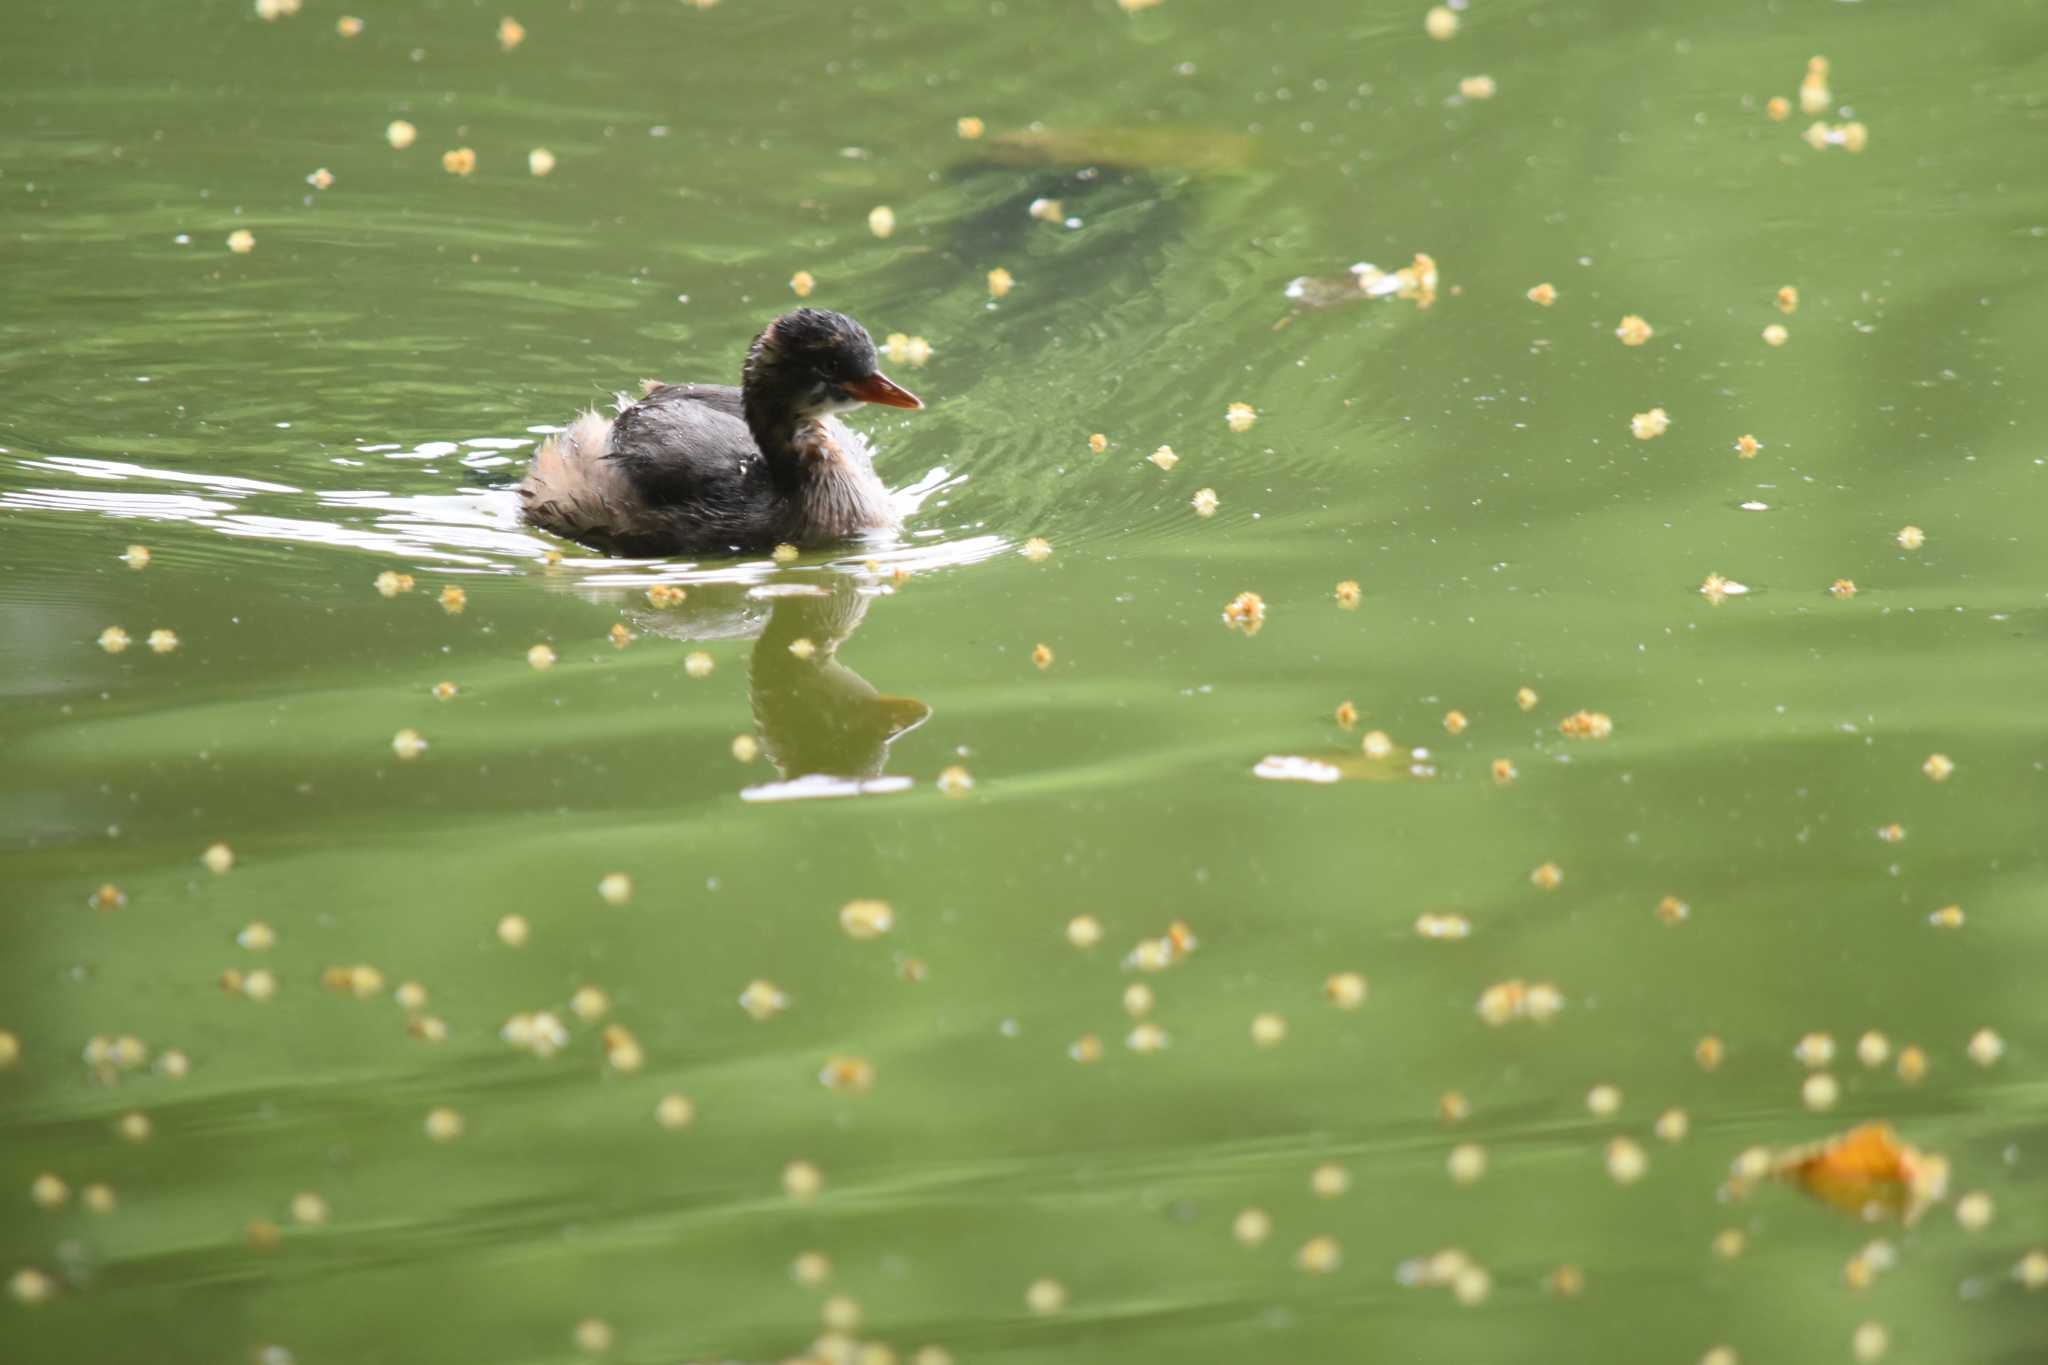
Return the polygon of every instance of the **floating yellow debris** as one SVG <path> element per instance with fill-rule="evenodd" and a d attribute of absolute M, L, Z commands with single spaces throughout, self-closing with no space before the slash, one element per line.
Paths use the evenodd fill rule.
<path fill-rule="evenodd" d="M 964 766 L 954 765 L 943 770 L 935 782 L 942 794 L 951 797 L 961 797 L 970 792 L 974 784 L 972 776 Z"/>
<path fill-rule="evenodd" d="M 57 1291 L 57 1283 L 52 1277 L 35 1267 L 25 1267 L 16 1271 L 9 1279 L 9 1292 L 16 1301 L 29 1306 L 39 1305 L 54 1297 Z"/>
<path fill-rule="evenodd" d="M 1443 912 L 1426 912 L 1418 916 L 1414 926 L 1419 937 L 1427 939 L 1442 939 L 1459 940 L 1470 936 L 1471 930 L 1470 920 L 1462 914 Z"/>
<path fill-rule="evenodd" d="M 1815 122 L 1802 135 L 1802 139 L 1817 151 L 1833 146 L 1839 146 L 1853 155 L 1864 151 L 1868 144 L 1868 134 L 1866 126 L 1859 122 L 1850 122 L 1832 128 L 1824 122 Z"/>
<path fill-rule="evenodd" d="M 2015 1264 L 2012 1274 L 2025 1290 L 2033 1292 L 2048 1286 L 2048 1249 L 2037 1249 L 2028 1250 Z"/>
<path fill-rule="evenodd" d="M 1623 317 L 1615 330 L 1617 336 L 1625 346 L 1635 347 L 1643 345 L 1654 336 L 1654 329 L 1641 315 L 1628 315 Z"/>
<path fill-rule="evenodd" d="M 1916 1085 L 1925 1078 L 1929 1065 L 1927 1057 L 1923 1049 L 1915 1045 L 1907 1045 L 1899 1054 L 1896 1066 L 1896 1071 L 1900 1079 L 1908 1085 Z"/>
<path fill-rule="evenodd" d="M 1069 1046 L 1068 1054 L 1076 1063 L 1091 1064 L 1100 1060 L 1104 1053 L 1104 1047 L 1099 1036 L 1094 1034 L 1086 1034 Z"/>
<path fill-rule="evenodd" d="M 530 937 L 530 926 L 525 917 L 516 913 L 508 913 L 498 921 L 495 931 L 500 941 L 509 947 L 523 947 Z"/>
<path fill-rule="evenodd" d="M 149 1140 L 153 1132 L 153 1124 L 148 1115 L 138 1110 L 128 1112 L 120 1116 L 115 1126 L 117 1134 L 126 1141 L 133 1143 L 141 1143 Z"/>
<path fill-rule="evenodd" d="M 1922 773 L 1936 783 L 1946 781 L 1952 774 L 1956 765 L 1944 754 L 1938 752 L 1929 755 L 1921 766 Z"/>
<path fill-rule="evenodd" d="M 1049 1278 L 1043 1278 L 1033 1282 L 1027 1289 L 1025 1296 L 1026 1305 L 1033 1314 L 1044 1316 L 1056 1314 L 1064 1310 L 1067 1305 L 1069 1297 L 1067 1289 L 1059 1281 Z"/>
<path fill-rule="evenodd" d="M 1896 844 L 1904 841 L 1906 837 L 1906 832 L 1903 826 L 1895 821 L 1879 828 L 1876 832 L 1878 839 L 1888 844 Z"/>
<path fill-rule="evenodd" d="M 1667 895 L 1660 900 L 1656 908 L 1656 914 L 1666 925 L 1676 925 L 1685 921 L 1689 916 L 1689 905 L 1677 896 Z"/>
<path fill-rule="evenodd" d="M 1065 931 L 1068 941 L 1077 948 L 1088 949 L 1097 946 L 1102 940 L 1103 930 L 1099 921 L 1094 915 L 1082 914 L 1074 917 L 1068 921 Z"/>
<path fill-rule="evenodd" d="M 391 747 L 398 758 L 407 761 L 415 759 L 427 749 L 428 743 L 416 729 L 406 728 L 396 732 L 391 742 Z"/>
<path fill-rule="evenodd" d="M 1619 1088 L 1611 1084 L 1600 1084 L 1591 1088 L 1587 1093 L 1585 1101 L 1588 1112 L 1598 1117 L 1608 1117 L 1618 1112 L 1622 1103 L 1622 1094 Z"/>
<path fill-rule="evenodd" d="M 1833 597 L 1844 600 L 1855 597 L 1857 588 L 1853 580 L 1842 578 L 1833 581 L 1828 590 Z"/>
<path fill-rule="evenodd" d="M 1746 434 L 1737 439 L 1734 448 L 1739 457 L 1743 459 L 1752 459 L 1764 447 L 1753 435 Z"/>
<path fill-rule="evenodd" d="M 632 898 L 634 886 L 630 876 L 621 872 L 612 872 L 602 876 L 597 886 L 598 893 L 603 900 L 614 906 L 626 904 Z"/>
<path fill-rule="evenodd" d="M 1353 971 L 1334 973 L 1326 979 L 1323 986 L 1324 996 L 1338 1008 L 1348 1010 L 1357 1009 L 1367 1001 L 1369 989 L 1367 979 L 1360 973 Z"/>
<path fill-rule="evenodd" d="M 1011 291 L 1015 282 L 1014 278 L 1008 270 L 1000 266 L 989 271 L 986 277 L 987 289 L 992 298 L 1001 299 Z"/>
<path fill-rule="evenodd" d="M 455 682 L 445 680 L 436 683 L 431 690 L 431 694 L 436 700 L 445 701 L 454 699 L 459 693 L 459 687 Z"/>
<path fill-rule="evenodd" d="M 1789 332 L 1783 325 L 1774 323 L 1767 326 L 1763 329 L 1761 335 L 1766 344 L 1775 347 L 1782 347 L 1789 338 Z"/>
<path fill-rule="evenodd" d="M 149 648 L 156 654 L 165 655 L 175 651 L 179 647 L 180 641 L 175 631 L 167 628 L 159 628 L 151 631 L 146 641 Z"/>
<path fill-rule="evenodd" d="M 31 1185 L 31 1199 L 37 1206 L 46 1210 L 59 1208 L 69 1201 L 70 1193 L 69 1185 L 54 1173 L 44 1172 L 36 1177 Z"/>
<path fill-rule="evenodd" d="M 442 159 L 443 168 L 447 173 L 460 177 L 468 177 L 475 171 L 477 164 L 477 154 L 472 148 L 463 147 L 444 152 Z"/>
<path fill-rule="evenodd" d="M 1223 613 L 1223 620 L 1229 628 L 1239 630 L 1248 636 L 1256 635 L 1263 627 L 1266 617 L 1266 608 L 1263 600 L 1257 593 L 1246 591 L 1239 594 L 1227 605 Z"/>
<path fill-rule="evenodd" d="M 508 52 L 516 48 L 525 40 L 526 32 L 524 26 L 515 19 L 508 16 L 502 19 L 498 26 L 496 35 L 502 50 Z"/>
<path fill-rule="evenodd" d="M 817 1288 L 828 1282 L 833 1274 L 832 1262 L 824 1254 L 816 1251 L 804 1251 L 793 1259 L 790 1266 L 790 1276 L 799 1284 L 807 1288 Z"/>
<path fill-rule="evenodd" d="M 819 1168 L 809 1161 L 798 1159 L 785 1164 L 782 1174 L 782 1182 L 785 1193 L 792 1199 L 806 1201 L 816 1196 L 823 1188 L 823 1177 Z"/>
<path fill-rule="evenodd" d="M 1191 505 L 1198 516 L 1205 518 L 1212 517 L 1219 505 L 1219 499 L 1215 489 L 1206 487 L 1198 490 L 1191 499 Z"/>
<path fill-rule="evenodd" d="M 1794 1057 L 1809 1069 L 1819 1069 L 1832 1063 L 1836 1054 L 1836 1045 L 1832 1036 L 1823 1032 L 1812 1032 L 1802 1036 L 1794 1048 Z"/>
<path fill-rule="evenodd" d="M 557 660 L 557 655 L 553 648 L 545 643 L 538 643 L 529 648 L 526 654 L 527 661 L 532 668 L 543 671 L 552 667 Z"/>
<path fill-rule="evenodd" d="M 793 293 L 800 298 L 808 297 L 814 290 L 816 286 L 816 279 L 810 271 L 800 270 L 790 278 L 789 285 Z"/>
<path fill-rule="evenodd" d="M 379 574 L 372 584 L 380 595 L 388 599 L 414 590 L 416 580 L 410 575 L 388 570 Z"/>
<path fill-rule="evenodd" d="M 1727 578 L 1718 573 L 1710 573 L 1702 583 L 1699 589 L 1700 594 L 1707 599 L 1711 606 L 1719 606 L 1729 597 L 1746 595 L 1749 590 L 1746 585 Z"/>
<path fill-rule="evenodd" d="M 890 333 L 882 347 L 882 352 L 893 364 L 921 368 L 929 362 L 934 350 L 928 340 L 921 336 L 915 336 L 899 333 Z"/>
<path fill-rule="evenodd" d="M 1533 885 L 1542 890 L 1553 890 L 1560 886 L 1564 875 L 1560 867 L 1553 862 L 1546 862 L 1532 869 L 1528 877 Z"/>
<path fill-rule="evenodd" d="M 528 165 L 530 174 L 535 177 L 547 177 L 557 168 L 557 158 L 548 148 L 538 147 L 530 150 L 528 156 Z"/>
<path fill-rule="evenodd" d="M 980 117 L 964 116 L 956 119 L 956 131 L 958 136 L 965 140 L 976 140 L 982 137 L 985 131 L 985 123 Z"/>
<path fill-rule="evenodd" d="M 1966 1051 L 1971 1060 L 1980 1066 L 1988 1068 L 2000 1060 L 2005 1052 L 2005 1044 L 2001 1036 L 1993 1029 L 1986 1027 L 1980 1029 L 1972 1035 L 1967 1044 Z"/>
<path fill-rule="evenodd" d="M 1355 580 L 1339 581 L 1335 588 L 1335 597 L 1340 608 L 1347 610 L 1355 610 L 1360 604 L 1362 597 L 1361 585 Z"/>
<path fill-rule="evenodd" d="M 1541 1023 L 1554 1016 L 1563 1006 L 1563 997 L 1556 987 L 1549 983 L 1529 983 L 1518 978 L 1497 983 L 1489 987 L 1481 994 L 1476 1008 L 1482 1020 L 1491 1026 L 1500 1027 L 1513 1020 L 1526 1018 Z"/>
<path fill-rule="evenodd" d="M 1443 5 L 1431 7 L 1425 14 L 1425 31 L 1430 38 L 1440 41 L 1447 41 L 1456 35 L 1460 24 L 1459 15 L 1450 7 Z"/>
<path fill-rule="evenodd" d="M 879 239 L 886 239 L 892 235 L 896 227 L 896 217 L 892 209 L 885 205 L 872 208 L 867 216 L 867 223 L 872 234 Z"/>
<path fill-rule="evenodd" d="M 759 756 L 760 747 L 758 739 L 750 734 L 741 734 L 734 737 L 731 746 L 731 751 L 734 758 L 741 763 L 751 763 Z"/>
<path fill-rule="evenodd" d="M 1049 542 L 1040 537 L 1030 537 L 1020 549 L 1020 553 L 1028 560 L 1041 563 L 1053 553 L 1053 548 Z"/>
<path fill-rule="evenodd" d="M 1087 442 L 1092 453 L 1103 453 L 1107 449 L 1108 439 L 1104 433 L 1093 433 L 1089 437 Z"/>
<path fill-rule="evenodd" d="M 1648 1156 L 1640 1145 L 1628 1137 L 1617 1137 L 1609 1142 L 1605 1151 L 1605 1162 L 1610 1178 L 1621 1184 L 1630 1184 L 1639 1180 L 1648 1171 Z"/>
<path fill-rule="evenodd" d="M 1269 1215 L 1259 1208 L 1251 1207 L 1240 1211 L 1232 1221 L 1232 1237 L 1241 1245 L 1254 1248 L 1264 1243 L 1272 1232 L 1272 1221 Z"/>
<path fill-rule="evenodd" d="M 226 244 L 230 251 L 236 254 L 248 254 L 253 251 L 256 239 L 249 229 L 236 229 L 226 238 Z"/>
<path fill-rule="evenodd" d="M 1676 1143 L 1682 1141 L 1689 1133 L 1689 1117 L 1683 1109 L 1672 1108 L 1661 1113 L 1655 1122 L 1653 1130 L 1660 1139 L 1668 1143 Z"/>
<path fill-rule="evenodd" d="M 1031 653 L 1031 660 L 1037 668 L 1042 671 L 1049 669 L 1055 660 L 1054 653 L 1049 646 L 1041 642 L 1035 645 Z"/>
<path fill-rule="evenodd" d="M 386 139 L 392 148 L 402 150 L 411 147 L 417 139 L 417 128 L 411 123 L 404 120 L 394 120 L 388 125 L 385 133 Z"/>
<path fill-rule="evenodd" d="M 1900 547 L 1907 550 L 1917 550 L 1925 544 L 1926 537 L 1924 531 L 1916 526 L 1909 525 L 1898 531 L 1895 538 Z"/>
<path fill-rule="evenodd" d="M 1143 1056 L 1155 1053 L 1169 1045 L 1170 1039 L 1165 1030 L 1156 1023 L 1145 1021 L 1136 1025 L 1126 1037 L 1126 1048 Z"/>
<path fill-rule="evenodd" d="M 1712 1248 L 1715 1255 L 1724 1261 L 1739 1258 L 1746 1246 L 1746 1235 L 1740 1228 L 1726 1228 L 1717 1233 L 1712 1243 Z"/>
<path fill-rule="evenodd" d="M 886 902 L 872 899 L 856 899 L 846 903 L 839 911 L 839 922 L 844 932 L 851 938 L 862 941 L 872 940 L 889 932 L 894 926 L 893 910 Z"/>
<path fill-rule="evenodd" d="M 1497 785 L 1506 785 L 1514 781 L 1518 776 L 1518 771 L 1511 759 L 1501 757 L 1493 760 L 1491 766 L 1493 779 Z"/>
<path fill-rule="evenodd" d="M 1314 1274 L 1328 1274 L 1339 1268 L 1342 1261 L 1341 1245 L 1336 1238 L 1328 1235 L 1320 1235 L 1305 1243 L 1296 1253 L 1296 1264 L 1304 1272 Z"/>
<path fill-rule="evenodd" d="M 1452 1148 L 1446 1159 L 1446 1170 L 1451 1179 L 1457 1184 L 1472 1184 L 1482 1178 L 1487 1170 L 1488 1160 L 1486 1149 L 1478 1143 L 1463 1143 Z"/>
<path fill-rule="evenodd" d="M 1995 1215 L 1995 1205 L 1990 1195 L 1981 1191 L 1973 1191 L 1962 1196 L 1957 1203 L 1955 1214 L 1958 1224 L 1969 1231 L 1978 1231 L 1989 1225 Z"/>
<path fill-rule="evenodd" d="M 1828 84 L 1829 64 L 1825 57 L 1817 55 L 1811 58 L 1799 89 L 1799 103 L 1801 112 L 1811 115 L 1825 112 L 1832 104 L 1832 95 Z"/>
<path fill-rule="evenodd" d="M 1027 212 L 1032 219 L 1057 225 L 1065 223 L 1064 206 L 1060 200 L 1040 197 L 1033 200 L 1028 207 Z"/>
<path fill-rule="evenodd" d="M 1962 927 L 1965 922 L 1965 913 L 1959 905 L 1949 905 L 1932 912 L 1929 917 L 1929 922 L 1937 928 L 1954 929 Z"/>
<path fill-rule="evenodd" d="M 749 983 L 739 997 L 739 1005 L 755 1020 L 768 1020 L 789 1006 L 789 998 L 772 983 L 762 978 Z"/>
<path fill-rule="evenodd" d="M 1449 734 L 1454 736 L 1462 734 L 1468 727 L 1469 721 L 1465 714 L 1459 710 L 1453 709 L 1445 714 L 1443 721 L 1444 728 Z"/>
<path fill-rule="evenodd" d="M 687 599 L 687 591 L 681 587 L 669 584 L 653 584 L 645 590 L 645 597 L 650 605 L 659 609 L 666 609 L 679 605 Z"/>
<path fill-rule="evenodd" d="M 1638 440 L 1649 440 L 1660 436 L 1666 432 L 1670 425 L 1670 419 L 1665 410 L 1660 407 L 1654 407 L 1645 412 L 1634 414 L 1630 421 L 1631 434 Z"/>
<path fill-rule="evenodd" d="M 1481 74 L 1462 78 L 1459 84 L 1459 94 L 1468 100 L 1482 101 L 1491 99 L 1497 92 L 1496 81 L 1489 75 Z"/>
<path fill-rule="evenodd" d="M 1889 1335 L 1887 1329 L 1875 1321 L 1867 1321 L 1858 1325 L 1851 1337 L 1852 1353 L 1859 1365 L 1872 1365 L 1883 1358 L 1889 1348 Z"/>
<path fill-rule="evenodd" d="M 1745 1159 L 1728 1186 L 1734 1196 L 1745 1196 L 1758 1179 L 1769 1177 L 1797 1185 L 1812 1196 L 1840 1210 L 1868 1221 L 1897 1215 L 1910 1225 L 1933 1203 L 1945 1198 L 1949 1170 L 1945 1159 L 1922 1152 L 1901 1142 L 1888 1123 L 1866 1123 L 1834 1138 L 1776 1153 L 1764 1152 L 1758 1160 Z"/>
<path fill-rule="evenodd" d="M 1559 725 L 1560 733 L 1568 738 L 1583 740 L 1603 740 L 1609 738 L 1613 731 L 1613 719 L 1606 714 L 1582 709 L 1563 718 Z"/>
<path fill-rule="evenodd" d="M 1169 471 L 1177 465 L 1180 457 L 1167 445 L 1162 445 L 1145 458 L 1162 470 Z"/>
<path fill-rule="evenodd" d="M 353 16 L 342 16 L 337 21 L 336 25 L 337 33 L 344 38 L 353 38 L 360 35 L 364 29 L 364 22 L 361 18 Z"/>
<path fill-rule="evenodd" d="M 1317 1198 L 1330 1199 L 1341 1197 L 1350 1189 L 1352 1178 L 1350 1171 L 1337 1163 L 1323 1163 L 1310 1172 L 1310 1190 Z"/>
<path fill-rule="evenodd" d="M 819 1080 L 825 1087 L 842 1093 L 861 1094 L 872 1088 L 876 1073 L 873 1064 L 866 1058 L 852 1055 L 840 1054 L 828 1058 L 819 1072 Z"/>
<path fill-rule="evenodd" d="M 615 1331 L 604 1319 L 589 1318 L 581 1321 L 575 1326 L 572 1338 L 577 1349 L 587 1355 L 600 1355 L 610 1351 L 615 1341 Z"/>
<path fill-rule="evenodd" d="M 98 645 L 108 654 L 118 654 L 126 650 L 131 642 L 128 633 L 119 626 L 109 626 L 97 638 Z"/>
<path fill-rule="evenodd" d="M 683 665 L 685 674 L 690 678 L 700 680 L 711 675 L 715 669 L 715 659 L 706 651 L 692 651 L 684 657 Z M 792 643 L 791 652 L 796 654 L 795 642 Z"/>
<path fill-rule="evenodd" d="M 1552 306 L 1560 295 L 1554 284 L 1543 282 L 1529 289 L 1525 294 L 1529 301 L 1546 308 Z"/>
<path fill-rule="evenodd" d="M 1242 433 L 1249 430 L 1257 421 L 1257 415 L 1250 403 L 1234 402 L 1229 404 L 1225 414 L 1225 422 L 1233 432 Z"/>
<path fill-rule="evenodd" d="M 1461 1092 L 1453 1090 L 1444 1093 L 1437 1101 L 1437 1111 L 1439 1119 L 1445 1123 L 1454 1125 L 1465 1121 L 1471 1115 L 1472 1109 L 1469 1099 Z"/>

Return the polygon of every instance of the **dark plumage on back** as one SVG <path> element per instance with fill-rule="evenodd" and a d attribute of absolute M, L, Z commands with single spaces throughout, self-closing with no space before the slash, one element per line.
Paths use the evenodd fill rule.
<path fill-rule="evenodd" d="M 867 401 L 915 409 L 923 404 L 879 373 L 873 341 L 859 324 L 839 313 L 807 308 L 780 317 L 754 338 L 742 368 L 742 386 L 657 385 L 608 423 L 593 410 L 540 446 L 520 487 L 523 517 L 531 524 L 613 554 L 641 557 L 728 552 L 825 543 L 900 524 L 865 440 L 833 415 Z"/>

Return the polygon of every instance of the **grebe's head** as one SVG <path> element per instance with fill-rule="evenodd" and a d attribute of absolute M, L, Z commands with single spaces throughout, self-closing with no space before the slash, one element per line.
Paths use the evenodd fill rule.
<path fill-rule="evenodd" d="M 868 333 L 856 321 L 833 311 L 805 308 L 783 315 L 764 329 L 751 345 L 743 369 L 743 387 L 750 408 L 763 401 L 803 422 L 870 402 L 915 410 L 923 407 L 922 401 L 880 373 L 875 347 Z"/>

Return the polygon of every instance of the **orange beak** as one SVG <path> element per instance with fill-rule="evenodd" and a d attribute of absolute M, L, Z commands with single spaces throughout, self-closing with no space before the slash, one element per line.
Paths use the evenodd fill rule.
<path fill-rule="evenodd" d="M 860 401 L 908 409 L 920 409 L 924 406 L 921 400 L 877 371 L 861 380 L 848 384 L 845 389 L 850 396 Z"/>

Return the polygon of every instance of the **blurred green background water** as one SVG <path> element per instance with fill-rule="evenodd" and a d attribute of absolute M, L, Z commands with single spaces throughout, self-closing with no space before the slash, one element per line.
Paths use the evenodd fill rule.
<path fill-rule="evenodd" d="M 246 4 L 122 5 L 17 5 L 0 52 L 0 690 L 1 1026 L 20 1046 L 0 1080 L 0 1273 L 47 1275 L 48 1302 L 0 1304 L 7 1361 L 569 1361 L 593 1318 L 617 1361 L 909 1359 L 930 1344 L 963 1361 L 1341 1360 L 1830 1361 L 1875 1321 L 1898 1361 L 2019 1363 L 2048 1357 L 2048 1305 L 2012 1269 L 2048 1237 L 2044 631 L 2038 371 L 2048 351 L 2042 5 L 1476 3 L 1441 43 L 1416 5 L 741 3 L 365 4 L 262 21 Z M 923 414 L 862 413 L 888 480 L 924 495 L 905 544 L 747 564 L 614 565 L 518 529 L 507 490 L 536 434 L 642 377 L 725 381 L 798 272 L 875 332 L 927 337 Z M 1990 1223 L 1865 1227 L 1784 1187 L 1723 1200 L 1730 1160 L 1885 1118 L 1994 1202 Z M 1289 279 L 1435 258 L 1440 297 L 1294 312 Z M 1179 919 L 1201 946 L 1150 984 L 1166 1049 L 1130 1050 L 1125 954 Z M 1866 124 L 1868 150 L 1814 149 L 1765 112 L 1821 53 L 1833 62 L 1827 122 Z M 1453 1246 L 1487 1269 L 1484 1302 L 1398 1283 L 1400 1264 Z M 1474 1001 L 1510 978 L 1556 982 L 1562 1015 L 1490 1029 Z M 1809 1113 L 1796 1041 L 1830 1033 L 1840 1103 Z M 512 1015 L 556 1013 L 570 1042 L 544 1061 L 500 1039 Z M 1927 1052 L 1918 1085 L 1852 1055 L 1866 1029 Z M 190 1070 L 94 1068 L 89 1041 L 130 1036 Z M 1429 778 L 1357 756 L 1371 728 L 1428 751 Z M 1332 785 L 1254 777 L 1273 755 L 1342 759 Z M 857 897 L 889 902 L 893 932 L 858 943 L 836 917 Z M 1898 1263 L 1859 1293 L 1843 1268 L 1875 1236 Z M 322 988 L 323 971 L 363 963 L 383 977 L 371 1000 Z M 1617 1184 L 1602 1155 L 1618 1135 L 1647 1150 L 1645 1178 Z M 409 1033 L 399 983 L 423 985 L 443 1042 Z M 1582 707 L 1613 717 L 1610 740 L 1567 741 L 1557 721 Z M 818 1083 L 837 1054 L 873 1063 L 868 1094 Z M 1348 969 L 1371 980 L 1362 1009 L 1334 1009 L 1322 983 Z M 790 1000 L 759 1023 L 734 1002 L 758 978 Z M 1243 590 L 1270 612 L 1249 639 L 1220 620 Z M 830 1294 L 858 1303 L 860 1323 L 818 1345 Z M 1476 1184 L 1445 1173 L 1458 1142 L 1489 1154 Z M 1464 915 L 1469 938 L 1419 937 L 1421 913 Z M 1330 1274 L 1294 1264 L 1314 1236 L 1342 1244 Z M 278 983 L 263 1003 L 217 984 L 262 968 Z M 1243 1208 L 1271 1215 L 1262 1247 L 1231 1236 Z M 795 1160 L 824 1174 L 811 1201 L 783 1191 Z M 1715 607 L 1696 590 L 1711 571 L 1750 589 Z M 644 1055 L 637 1071 L 607 1064 L 611 1025 Z M 791 1278 L 802 1251 L 832 1259 L 826 1287 Z M 1309 1173 L 1334 1161 L 1350 1190 L 1318 1199 Z M 1638 443 L 1628 419 L 1656 406 L 1672 428 Z M 1039 1279 L 1065 1288 L 1063 1312 L 1026 1306 Z M 568 1008 L 586 985 L 610 997 L 596 1023 Z M 1985 1027 L 2005 1044 L 1988 1068 L 1964 1048 Z M 422 1131 L 439 1107 L 463 1116 L 456 1142 Z M 1639 349 L 1613 336 L 1626 313 L 1656 329 Z M 647 606 L 652 581 L 684 585 L 682 608 Z"/>

